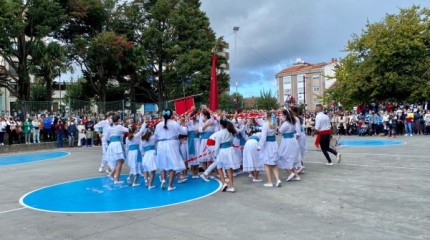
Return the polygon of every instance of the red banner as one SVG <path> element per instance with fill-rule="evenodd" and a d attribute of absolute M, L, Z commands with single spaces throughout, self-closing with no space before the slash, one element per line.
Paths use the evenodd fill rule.
<path fill-rule="evenodd" d="M 194 105 L 194 97 L 187 97 L 183 98 L 174 100 L 175 110 L 178 115 L 179 115 L 183 114 L 191 109 Z"/>
<path fill-rule="evenodd" d="M 218 93 L 217 74 L 216 64 L 217 62 L 217 56 L 215 53 L 212 58 L 212 63 L 211 80 L 210 84 L 209 103 L 209 109 L 213 111 L 215 111 L 217 110 L 219 106 L 218 97 Z"/>

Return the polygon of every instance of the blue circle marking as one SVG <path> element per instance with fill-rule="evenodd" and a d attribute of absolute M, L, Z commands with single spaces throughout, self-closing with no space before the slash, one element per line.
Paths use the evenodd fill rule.
<path fill-rule="evenodd" d="M 221 187 L 220 181 L 212 180 L 208 183 L 204 182 L 200 179 L 190 179 L 185 183 L 176 185 L 176 190 L 170 191 L 161 189 L 158 177 L 154 178 L 154 185 L 157 187 L 149 190 L 143 185 L 137 187 L 133 187 L 126 184 L 114 185 L 111 179 L 107 177 L 96 177 L 98 178 L 83 179 L 59 184 L 42 188 L 26 194 L 20 200 L 21 205 L 33 209 L 42 211 L 66 213 L 98 213 L 117 212 L 141 210 L 169 206 L 191 201 L 206 197 L 218 191 Z M 120 178 L 125 181 L 125 175 Z"/>
<path fill-rule="evenodd" d="M 54 152 L 45 152 L 35 153 L 25 154 L 13 155 L 1 156 L 0 159 L 0 166 L 4 166 L 21 164 L 40 161 L 49 160 L 64 157 L 69 155 L 71 153 L 67 152 L 61 151 L 56 151 Z"/>
<path fill-rule="evenodd" d="M 388 146 L 404 144 L 405 142 L 397 140 L 380 140 L 370 139 L 368 140 L 341 140 L 340 143 L 341 146 Z"/>

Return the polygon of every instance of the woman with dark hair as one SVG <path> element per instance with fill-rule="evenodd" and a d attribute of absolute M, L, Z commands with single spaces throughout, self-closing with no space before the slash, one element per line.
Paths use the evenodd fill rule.
<path fill-rule="evenodd" d="M 201 138 L 199 149 L 199 155 L 203 157 L 199 158 L 199 164 L 200 162 L 205 170 L 207 167 L 207 163 L 211 161 L 212 161 L 212 157 L 209 153 L 209 150 L 207 145 L 207 141 L 214 131 L 214 121 L 211 117 L 210 113 L 206 110 L 202 110 L 199 121 L 199 125 L 198 130 L 200 134 L 200 140 Z"/>
<path fill-rule="evenodd" d="M 187 134 L 187 130 L 184 123 L 183 126 L 179 125 L 176 121 L 171 120 L 173 112 L 169 109 L 164 109 L 162 115 L 165 121 L 157 124 L 155 131 L 155 137 L 158 141 L 157 146 L 157 167 L 162 171 L 161 182 L 161 188 L 165 188 L 165 179 L 166 171 L 169 171 L 169 175 L 168 192 L 176 189 L 172 184 L 175 176 L 175 172 L 185 170 L 185 165 L 179 151 L 179 146 L 178 137 L 180 134 L 185 135 Z"/>
<path fill-rule="evenodd" d="M 275 187 L 281 187 L 281 181 L 279 176 L 279 172 L 277 164 L 279 160 L 278 151 L 278 144 L 276 140 L 276 131 L 277 133 L 276 125 L 273 124 L 271 118 L 271 113 L 267 111 L 266 116 L 266 122 L 263 124 L 261 132 L 261 137 L 259 138 L 259 142 L 257 146 L 257 150 L 260 151 L 261 160 L 263 162 L 267 179 L 267 183 L 263 185 L 266 187 L 273 187 L 272 174 L 276 177 L 276 181 Z"/>
<path fill-rule="evenodd" d="M 293 179 L 299 181 L 300 177 L 296 169 L 301 167 L 300 160 L 300 148 L 298 140 L 300 132 L 301 132 L 299 123 L 292 112 L 288 109 L 284 109 L 282 112 L 285 121 L 282 124 L 279 130 L 282 135 L 282 140 L 278 151 L 279 155 L 279 159 L 278 164 L 279 168 L 287 170 L 288 175 L 287 182 Z"/>
<path fill-rule="evenodd" d="M 123 142 L 122 139 L 125 133 L 126 133 L 130 130 L 122 126 L 119 123 L 120 118 L 119 115 L 115 115 L 112 117 L 113 125 L 107 129 L 106 138 L 110 142 L 106 152 L 106 156 L 109 164 L 109 166 L 112 171 L 109 175 L 110 177 L 114 178 L 114 184 L 122 184 L 124 181 L 120 181 L 120 177 L 123 163 L 126 158 L 123 146 Z"/>
<path fill-rule="evenodd" d="M 198 114 L 199 113 L 195 110 L 188 115 L 188 120 L 186 121 L 186 125 L 188 133 L 187 146 L 187 152 L 188 158 L 196 158 L 199 154 L 198 155 L 199 151 L 200 140 L 198 132 L 198 125 L 199 123 L 197 119 Z M 191 166 L 192 176 L 193 179 L 199 179 L 198 172 L 199 161 L 196 159 L 187 163 Z"/>
<path fill-rule="evenodd" d="M 220 120 L 220 125 L 221 129 L 218 134 L 215 142 L 214 153 L 215 160 L 217 165 L 218 173 L 223 184 L 222 191 L 235 192 L 233 181 L 233 170 L 240 168 L 240 163 L 234 151 L 233 147 L 233 136 L 237 133 L 235 128 L 233 124 L 229 121 L 225 119 Z M 223 169 L 227 170 L 228 178 L 229 178 L 228 187 L 225 182 L 225 178 L 224 174 Z"/>
<path fill-rule="evenodd" d="M 304 127 L 304 119 L 301 115 L 301 112 L 299 108 L 295 106 L 294 106 L 290 108 L 294 114 L 300 125 L 300 131 L 301 129 L 299 140 L 298 138 L 300 149 L 300 156 L 301 166 L 298 170 L 299 174 L 300 173 L 304 170 L 304 166 L 303 162 L 305 155 L 306 149 L 307 151 L 307 146 L 306 135 Z"/>

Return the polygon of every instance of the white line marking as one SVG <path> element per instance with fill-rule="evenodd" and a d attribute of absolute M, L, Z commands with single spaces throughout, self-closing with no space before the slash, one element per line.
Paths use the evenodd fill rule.
<path fill-rule="evenodd" d="M 350 164 L 340 163 L 342 164 L 337 164 L 340 165 L 353 166 L 364 167 L 381 168 L 389 168 L 398 169 L 411 170 L 424 171 L 428 171 L 428 169 L 420 168 L 415 168 L 399 167 L 393 166 L 375 165 L 357 164 Z M 326 163 L 318 162 L 304 161 L 305 165 L 306 163 L 317 164 L 324 164 Z"/>
<path fill-rule="evenodd" d="M 22 208 L 18 208 L 4 211 L 0 211 L 0 214 L 11 212 L 16 211 L 22 210 L 28 208 L 26 207 L 20 207 Z"/>
<path fill-rule="evenodd" d="M 342 152 L 342 154 L 349 154 L 366 155 L 371 155 L 380 156 L 397 157 L 411 157 L 424 158 L 428 159 L 429 157 L 430 156 L 414 155 L 407 155 L 391 154 L 381 154 L 365 153 L 361 152 L 363 153 L 347 152 Z"/>

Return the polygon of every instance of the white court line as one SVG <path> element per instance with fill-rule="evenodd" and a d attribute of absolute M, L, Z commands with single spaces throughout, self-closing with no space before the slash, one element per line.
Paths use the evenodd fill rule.
<path fill-rule="evenodd" d="M 428 159 L 429 157 L 430 156 L 414 155 L 407 155 L 391 154 L 379 154 L 367 153 L 363 153 L 347 152 L 342 152 L 342 154 L 350 154 L 367 155 L 383 156 L 394 157 L 413 157 L 424 158 Z"/>
<path fill-rule="evenodd" d="M 337 165 L 341 165 L 352 166 L 364 167 L 381 168 L 391 168 L 396 169 L 413 170 L 424 171 L 428 171 L 428 169 L 420 168 L 415 168 L 401 167 L 391 166 L 387 166 L 381 165 L 383 166 L 378 165 L 374 165 L 358 164 L 351 164 L 341 163 Z M 324 164 L 326 163 L 318 162 L 304 161 L 305 165 L 306 163 L 317 164 Z"/>
<path fill-rule="evenodd" d="M 0 214 L 7 213 L 11 212 L 16 211 L 22 210 L 28 208 L 26 207 L 20 207 L 22 208 L 18 208 L 4 211 L 0 211 Z"/>

